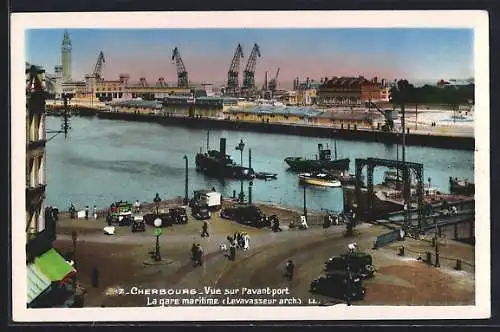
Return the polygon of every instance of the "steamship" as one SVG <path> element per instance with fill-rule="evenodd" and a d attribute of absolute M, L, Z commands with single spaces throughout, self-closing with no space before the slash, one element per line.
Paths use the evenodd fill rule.
<path fill-rule="evenodd" d="M 215 150 L 208 150 L 204 153 L 201 152 L 197 154 L 195 160 L 196 170 L 201 172 L 207 175 L 219 178 L 226 178 L 244 180 L 249 180 L 255 178 L 255 173 L 253 169 L 236 164 L 232 159 L 231 156 L 226 154 L 226 138 L 220 138 L 220 147 L 219 151 Z"/>
<path fill-rule="evenodd" d="M 331 158 L 331 149 L 323 149 L 323 144 L 318 144 L 318 148 L 319 158 L 313 159 L 308 159 L 300 157 L 289 157 L 285 158 L 285 162 L 288 164 L 291 169 L 295 171 L 306 172 L 320 171 L 327 170 L 349 170 L 350 158 L 338 159 L 336 157 L 336 144 L 335 147 L 335 158 L 333 161 Z"/>

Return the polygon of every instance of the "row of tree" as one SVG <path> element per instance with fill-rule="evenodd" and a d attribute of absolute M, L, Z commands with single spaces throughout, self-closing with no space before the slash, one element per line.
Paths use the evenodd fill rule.
<path fill-rule="evenodd" d="M 406 80 L 400 80 L 390 91 L 390 98 L 392 103 L 399 106 L 406 105 L 417 105 L 434 104 L 449 105 L 452 110 L 457 110 L 460 105 L 467 105 L 474 104 L 474 84 L 471 84 L 463 86 L 447 86 L 441 87 L 426 85 L 419 87 L 415 87 Z"/>

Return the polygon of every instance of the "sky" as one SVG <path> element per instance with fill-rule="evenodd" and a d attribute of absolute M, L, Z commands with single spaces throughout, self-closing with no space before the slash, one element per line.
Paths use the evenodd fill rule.
<path fill-rule="evenodd" d="M 292 82 L 296 76 L 303 80 L 307 77 L 319 81 L 321 77 L 344 76 L 360 76 L 385 78 L 391 80 L 401 78 L 417 81 L 425 80 L 434 81 L 453 78 L 459 79 L 474 77 L 473 40 L 473 29 L 415 28 L 344 28 L 325 29 L 133 29 L 68 29 L 73 48 L 72 55 L 72 80 L 83 80 L 84 75 L 93 71 L 99 52 L 103 51 L 105 58 L 103 77 L 110 80 L 117 79 L 120 73 L 128 73 L 133 83 L 144 77 L 152 84 L 162 77 L 168 82 L 176 82 L 176 68 L 171 58 L 173 49 L 177 46 L 192 82 L 220 83 L 227 80 L 227 73 L 237 45 L 242 44 L 244 56 L 240 65 L 240 85 L 247 61 L 254 43 L 259 45 L 262 57 L 257 59 L 255 78 L 257 82 L 263 82 L 266 70 L 271 78 L 280 67 L 279 78 L 280 86 Z M 25 37 L 26 61 L 45 67 L 48 73 L 54 73 L 54 66 L 61 63 L 61 46 L 64 29 L 35 29 L 26 31 Z"/>

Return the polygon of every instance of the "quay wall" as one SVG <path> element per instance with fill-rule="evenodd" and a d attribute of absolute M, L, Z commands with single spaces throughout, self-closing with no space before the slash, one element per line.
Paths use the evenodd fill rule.
<path fill-rule="evenodd" d="M 188 127 L 204 129 L 217 129 L 286 134 L 309 137 L 328 138 L 336 138 L 355 141 L 362 141 L 377 142 L 385 144 L 395 144 L 400 142 L 400 137 L 397 133 L 378 131 L 379 130 L 344 129 L 321 126 L 302 125 L 292 124 L 239 121 L 215 118 L 200 117 L 170 116 L 151 114 L 138 113 L 112 112 L 100 109 L 94 109 L 87 107 L 77 107 L 73 106 L 80 116 L 97 116 L 104 119 L 111 119 L 131 121 L 136 121 L 160 123 L 166 125 L 184 126 Z M 406 144 L 409 146 L 423 146 L 450 149 L 456 149 L 473 151 L 475 147 L 475 141 L 473 137 L 430 135 L 411 133 L 410 129 L 410 133 L 406 135 Z"/>

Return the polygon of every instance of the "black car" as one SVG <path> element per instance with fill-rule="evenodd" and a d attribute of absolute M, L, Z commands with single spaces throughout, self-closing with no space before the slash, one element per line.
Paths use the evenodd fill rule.
<path fill-rule="evenodd" d="M 188 218 L 186 210 L 184 207 L 177 207 L 173 208 L 170 208 L 169 211 L 170 216 L 174 224 L 185 224 L 188 222 Z"/>
<path fill-rule="evenodd" d="M 146 224 L 154 227 L 154 220 L 158 218 L 162 220 L 162 227 L 172 226 L 174 222 L 170 213 L 162 213 L 158 214 L 154 213 L 150 213 L 143 216 L 143 219 Z"/>
<path fill-rule="evenodd" d="M 239 206 L 228 208 L 221 210 L 221 217 L 227 219 L 233 220 L 238 222 L 242 224 L 248 225 L 259 228 L 271 226 L 271 222 L 267 216 L 257 207 L 253 205 L 242 205 L 244 206 Z"/>
<path fill-rule="evenodd" d="M 354 253 L 346 254 L 331 258 L 327 261 L 325 263 L 324 271 L 327 273 L 332 273 L 346 271 L 348 265 L 350 266 L 350 270 L 354 273 L 365 279 L 373 277 L 375 270 L 372 264 L 372 256 L 365 253 L 359 252 Z"/>
<path fill-rule="evenodd" d="M 353 275 L 350 280 L 346 273 L 338 273 L 329 275 L 322 276 L 312 281 L 310 287 L 310 292 L 332 297 L 343 300 L 363 300 L 365 295 L 366 290 L 363 286 L 362 279 L 360 276 Z"/>
<path fill-rule="evenodd" d="M 146 229 L 144 220 L 141 218 L 135 217 L 133 222 L 132 224 L 131 231 L 134 232 L 145 232 Z"/>
<path fill-rule="evenodd" d="M 200 220 L 206 220 L 211 218 L 211 213 L 208 208 L 209 207 L 203 206 L 197 206 L 197 205 L 192 207 L 192 215 L 195 219 Z"/>

